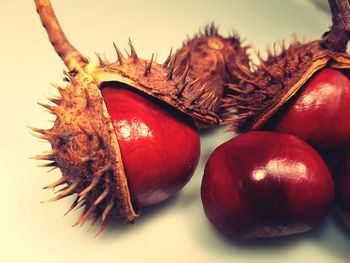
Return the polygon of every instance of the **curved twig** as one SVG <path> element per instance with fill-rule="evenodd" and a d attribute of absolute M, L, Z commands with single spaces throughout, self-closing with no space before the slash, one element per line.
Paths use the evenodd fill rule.
<path fill-rule="evenodd" d="M 69 42 L 64 33 L 53 10 L 50 0 L 34 0 L 35 2 L 36 8 L 41 20 L 42 24 L 46 30 L 50 41 L 56 52 L 70 71 L 82 71 L 82 69 L 89 61 Z"/>

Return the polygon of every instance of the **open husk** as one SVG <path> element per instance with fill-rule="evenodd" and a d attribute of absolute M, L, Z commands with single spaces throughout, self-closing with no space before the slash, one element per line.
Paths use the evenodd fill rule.
<path fill-rule="evenodd" d="M 116 59 L 113 63 L 102 58 L 97 54 L 99 63 L 91 62 L 72 46 L 63 32 L 53 11 L 50 1 L 46 0 L 35 0 L 38 13 L 52 45 L 68 69 L 65 78 L 69 83 L 65 86 L 57 86 L 60 96 L 49 100 L 54 104 L 48 105 L 41 104 L 57 117 L 52 128 L 47 130 L 32 128 L 38 138 L 47 140 L 51 143 L 52 151 L 48 154 L 37 156 L 36 159 L 50 161 L 44 167 L 59 167 L 63 176 L 57 181 L 45 187 L 50 188 L 62 186 L 57 196 L 48 201 L 54 201 L 77 193 L 76 199 L 67 212 L 83 207 L 82 213 L 75 225 L 81 225 L 91 219 L 91 227 L 101 218 L 103 222 L 97 234 L 102 232 L 111 218 L 117 217 L 126 222 L 133 222 L 139 215 L 139 209 L 133 201 L 130 193 L 117 138 L 100 91 L 106 83 L 121 83 L 151 96 L 192 117 L 198 128 L 203 127 L 214 127 L 220 125 L 224 116 L 219 114 L 224 96 L 222 91 L 224 86 L 219 93 L 216 87 L 210 87 L 214 84 L 207 79 L 201 80 L 192 76 L 191 70 L 192 64 L 188 61 L 176 62 L 176 56 L 170 54 L 163 64 L 156 64 L 153 56 L 147 60 L 139 58 L 130 40 L 130 53 L 125 57 L 115 45 Z"/>
<path fill-rule="evenodd" d="M 235 91 L 232 97 L 232 107 L 236 108 L 236 112 L 237 117 L 230 120 L 225 120 L 224 123 L 232 125 L 232 129 L 241 132 L 258 129 L 274 115 L 285 103 L 298 94 L 298 92 L 308 80 L 312 78 L 316 73 L 324 68 L 330 68 L 346 70 L 350 68 L 350 56 L 346 53 L 346 49 L 350 34 L 350 9 L 348 0 L 330 0 L 329 2 L 331 7 L 333 24 L 329 32 L 325 33 L 321 40 L 317 40 L 306 43 L 302 43 L 294 36 L 288 48 L 283 41 L 280 45 L 280 52 L 276 51 L 277 47 L 275 45 L 267 50 L 267 56 L 264 60 L 258 52 L 259 64 L 251 68 L 243 68 L 235 73 L 241 81 L 235 87 Z"/>

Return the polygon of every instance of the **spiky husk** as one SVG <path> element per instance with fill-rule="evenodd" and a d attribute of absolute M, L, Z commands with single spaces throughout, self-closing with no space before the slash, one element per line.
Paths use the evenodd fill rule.
<path fill-rule="evenodd" d="M 139 59 L 131 42 L 129 40 L 130 52 L 126 60 L 115 45 L 118 59 L 116 63 L 110 63 L 99 57 L 100 65 L 93 65 L 88 59 L 81 55 L 79 51 L 70 44 L 59 24 L 51 4 L 49 0 L 35 0 L 36 7 L 42 23 L 48 34 L 51 43 L 69 70 L 81 73 L 84 72 L 94 79 L 96 84 L 101 87 L 104 82 L 109 82 L 114 81 L 123 83 L 157 98 L 169 104 L 179 110 L 191 116 L 197 122 L 203 122 L 210 126 L 216 126 L 221 122 L 217 114 L 210 109 L 210 101 L 218 99 L 205 92 L 204 88 L 206 84 L 202 84 L 195 80 L 188 78 L 188 70 L 181 75 L 173 73 L 177 66 L 172 61 L 173 57 L 170 54 L 163 66 L 153 62 L 153 54 L 150 61 Z"/>
<path fill-rule="evenodd" d="M 125 222 L 131 222 L 137 217 L 138 213 L 132 204 L 124 171 L 116 136 L 97 86 L 92 82 L 87 81 L 85 86 L 82 81 L 78 81 L 67 72 L 69 83 L 66 88 L 56 86 L 62 97 L 51 99 L 55 106 L 41 104 L 57 117 L 52 128 L 47 130 L 33 129 L 41 138 L 50 141 L 53 150 L 48 154 L 37 156 L 36 159 L 50 161 L 43 166 L 52 167 L 60 167 L 63 176 L 57 181 L 44 188 L 54 188 L 58 186 L 65 185 L 59 192 L 57 196 L 48 201 L 55 201 L 70 195 L 78 194 L 68 212 L 77 207 L 84 206 L 82 213 L 76 224 L 83 224 L 91 218 L 93 226 L 100 216 L 103 221 L 98 233 L 102 232 L 111 217 L 118 217 Z"/>
<path fill-rule="evenodd" d="M 231 85 L 227 85 L 228 83 L 235 84 L 239 81 L 234 73 L 241 68 L 249 67 L 249 57 L 247 53 L 248 46 L 243 46 L 237 34 L 225 38 L 220 35 L 218 31 L 218 27 L 213 24 L 207 26 L 192 38 L 188 38 L 180 49 L 176 51 L 173 61 L 175 68 L 174 72 L 178 74 L 182 74 L 187 71 L 190 78 L 198 80 L 198 83 L 206 84 L 202 91 L 208 99 L 205 101 L 205 105 L 209 110 L 218 114 L 221 121 L 231 115 L 232 108 L 225 104 L 233 99 L 226 96 L 231 93 Z M 202 127 L 209 126 L 203 122 Z"/>
<path fill-rule="evenodd" d="M 129 40 L 130 49 L 130 53 L 126 59 L 115 45 L 118 60 L 112 63 L 99 57 L 99 64 L 87 64 L 84 69 L 95 81 L 101 89 L 105 83 L 118 82 L 128 85 L 131 89 L 136 89 L 164 102 L 185 113 L 193 118 L 198 127 L 201 123 L 205 123 L 209 126 L 216 126 L 220 124 L 220 120 L 214 109 L 211 105 L 219 99 L 207 88 L 208 84 L 189 77 L 190 68 L 182 72 L 177 69 L 181 66 L 174 63 L 175 58 L 170 52 L 169 56 L 162 65 L 153 61 L 153 54 L 150 60 L 141 59 L 137 55 L 132 43 Z"/>
<path fill-rule="evenodd" d="M 205 94 L 204 84 L 190 78 L 187 71 L 177 75 L 171 53 L 162 66 L 153 61 L 153 57 L 149 60 L 145 60 L 138 57 L 131 41 L 129 41 L 130 49 L 128 56 L 124 57 L 116 46 L 117 62 L 111 63 L 97 55 L 99 63 L 95 64 L 80 55 L 73 62 L 69 60 L 70 56 L 66 55 L 63 59 L 68 66 L 72 64 L 70 73 L 65 74 L 69 84 L 66 88 L 57 87 L 62 97 L 49 99 L 57 106 L 40 104 L 57 116 L 53 129 L 48 130 L 34 129 L 38 137 L 48 140 L 52 146 L 52 152 L 45 155 L 37 156 L 36 159 L 49 161 L 44 167 L 59 167 L 62 172 L 62 178 L 44 188 L 64 187 L 58 191 L 58 195 L 48 201 L 54 201 L 77 193 L 76 199 L 67 212 L 84 206 L 81 216 L 75 224 L 83 224 L 91 218 L 93 227 L 99 218 L 102 217 L 102 224 L 98 231 L 98 234 L 102 232 L 112 217 L 119 217 L 122 221 L 133 222 L 139 214 L 130 194 L 117 139 L 100 91 L 106 83 L 115 82 L 126 84 L 132 89 L 136 89 L 160 100 L 191 116 L 195 121 L 207 123 L 212 126 L 218 125 L 220 121 L 217 115 L 208 108 L 208 100 L 216 99 Z"/>
<path fill-rule="evenodd" d="M 314 41 L 304 44 L 300 42 L 294 37 L 293 41 L 287 49 L 283 41 L 280 47 L 281 51 L 277 54 L 275 45 L 273 51 L 269 48 L 267 51 L 267 57 L 264 61 L 258 53 L 260 64 L 252 71 L 242 70 L 236 73 L 240 79 L 239 85 L 231 85 L 235 87 L 235 95 L 229 97 L 233 99 L 232 103 L 236 110 L 237 117 L 225 122 L 232 125 L 232 129 L 241 132 L 258 129 L 280 108 L 295 95 L 302 86 L 317 72 L 325 67 L 339 69 L 350 69 L 350 56 L 345 53 L 339 53 L 333 52 L 323 47 L 320 41 Z"/>
<path fill-rule="evenodd" d="M 205 85 L 189 78 L 188 71 L 180 74 L 175 73 L 175 64 L 171 63 L 173 56 L 170 55 L 163 65 L 155 63 L 152 56 L 151 60 L 139 59 L 133 46 L 130 41 L 130 53 L 126 59 L 115 45 L 118 60 L 112 64 L 98 55 L 99 63 L 95 64 L 86 59 L 82 70 L 66 73 L 66 80 L 70 82 L 66 88 L 58 87 L 57 88 L 62 97 L 50 99 L 56 106 L 40 104 L 57 116 L 53 129 L 46 130 L 33 129 L 41 138 L 49 141 L 52 146 L 52 152 L 46 155 L 37 156 L 36 159 L 49 161 L 44 167 L 59 167 L 62 172 L 62 177 L 45 188 L 50 188 L 65 185 L 51 201 L 54 201 L 77 193 L 77 197 L 68 211 L 71 211 L 78 207 L 84 207 L 81 215 L 76 224 L 83 224 L 91 218 L 93 227 L 101 216 L 103 222 L 97 234 L 102 232 L 112 217 L 117 217 L 126 222 L 133 222 L 139 214 L 130 194 L 117 139 L 100 91 L 106 83 L 119 82 L 127 85 L 132 89 L 137 89 L 175 107 L 200 122 L 210 123 L 215 127 L 219 122 L 219 118 L 215 113 L 207 110 L 205 103 L 208 99 L 203 92 Z"/>
<path fill-rule="evenodd" d="M 91 218 L 93 226 L 99 217 L 102 216 L 102 224 L 99 233 L 104 229 L 110 217 L 118 216 L 124 221 L 131 222 L 139 215 L 135 208 L 132 204 L 117 138 L 115 134 L 100 92 L 106 83 L 117 82 L 125 84 L 132 88 L 152 96 L 191 116 L 199 128 L 204 123 L 208 127 L 218 126 L 222 122 L 217 114 L 217 106 L 212 106 L 222 103 L 221 98 L 207 86 L 214 84 L 189 77 L 190 64 L 175 63 L 175 57 L 171 53 L 162 66 L 153 61 L 153 54 L 150 60 L 139 59 L 130 40 L 130 53 L 126 59 L 114 44 L 118 61 L 111 63 L 103 59 L 98 54 L 99 64 L 94 64 L 81 54 L 75 47 L 70 44 L 58 22 L 49 0 L 34 0 L 42 23 L 46 30 L 50 41 L 56 52 L 66 65 L 70 72 L 67 76 L 70 83 L 66 88 L 58 88 L 62 97 L 50 99 L 57 106 L 42 105 L 57 116 L 53 129 L 48 130 L 34 129 L 41 138 L 48 140 L 52 146 L 52 152 L 36 158 L 51 161 L 45 167 L 60 167 L 63 177 L 46 188 L 53 188 L 60 185 L 66 185 L 52 201 L 74 194 L 79 194 L 69 210 L 70 211 L 77 207 L 84 206 L 83 212 L 76 224 L 82 224 Z M 186 68 L 181 72 L 180 67 Z M 216 34 L 213 30 L 210 35 Z"/>

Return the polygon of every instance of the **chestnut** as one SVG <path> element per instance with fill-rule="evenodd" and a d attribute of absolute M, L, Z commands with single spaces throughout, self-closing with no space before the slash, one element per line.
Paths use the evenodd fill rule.
<path fill-rule="evenodd" d="M 114 42 L 116 58 L 113 62 L 97 54 L 97 62 L 89 59 L 79 52 L 69 41 L 60 25 L 49 0 L 35 0 L 36 9 L 53 47 L 68 69 L 65 73 L 66 85 L 53 85 L 58 89 L 59 96 L 50 98 L 50 104 L 38 103 L 55 116 L 53 128 L 45 129 L 32 128 L 35 136 L 47 141 L 51 144 L 51 150 L 33 158 L 48 162 L 41 166 L 52 169 L 59 168 L 62 174 L 61 178 L 43 188 L 48 189 L 61 187 L 48 202 L 56 201 L 71 195 L 77 195 L 66 214 L 79 208 L 83 208 L 80 216 L 74 225 L 82 225 L 90 219 L 92 228 L 100 218 L 101 222 L 97 235 L 101 233 L 112 218 L 128 223 L 134 222 L 139 215 L 142 207 L 159 203 L 173 195 L 185 185 L 192 175 L 198 162 L 200 151 L 199 137 L 197 129 L 215 127 L 222 124 L 231 110 L 230 98 L 226 92 L 226 85 L 215 86 L 202 79 L 198 69 L 193 76 L 191 72 L 192 64 L 188 59 L 180 60 L 171 52 L 163 64 L 157 63 L 153 53 L 149 60 L 139 57 L 129 38 L 130 51 L 125 57 Z M 244 57 L 245 49 L 240 49 L 238 38 L 226 43 L 224 49 L 216 50 L 210 67 L 210 77 L 217 76 L 227 81 L 229 67 L 224 60 L 217 64 L 216 58 L 222 58 L 222 53 L 235 58 L 235 52 Z M 207 27 L 203 38 L 219 38 L 216 27 Z M 207 65 L 206 53 L 201 54 L 202 61 L 197 55 L 196 65 Z M 225 71 L 216 71 L 224 67 Z"/>
<path fill-rule="evenodd" d="M 159 203 L 178 192 L 190 179 L 198 163 L 200 152 L 200 142 L 198 133 L 195 128 L 192 119 L 184 114 L 150 97 L 130 89 L 125 85 L 109 85 L 102 88 L 102 95 L 106 104 L 118 141 L 131 194 L 135 203 L 141 206 L 151 205 Z"/>
<path fill-rule="evenodd" d="M 350 153 L 348 150 L 343 159 L 339 163 L 336 168 L 334 173 L 335 175 L 336 200 L 337 210 L 337 214 L 346 227 L 350 229 Z"/>
<path fill-rule="evenodd" d="M 331 151 L 347 148 L 350 143 L 350 114 L 348 110 L 350 99 L 350 84 L 349 80 L 350 56 L 346 51 L 350 36 L 349 32 L 350 26 L 350 6 L 349 1 L 345 0 L 330 1 L 329 2 L 332 17 L 332 25 L 329 30 L 323 34 L 322 38 L 305 43 L 298 40 L 295 35 L 288 47 L 282 40 L 279 53 L 276 48 L 268 48 L 264 59 L 258 52 L 259 65 L 248 68 L 241 68 L 239 75 L 240 83 L 236 85 L 233 97 L 237 100 L 232 104 L 237 107 L 236 117 L 225 123 L 232 125 L 232 129 L 241 132 L 256 130 L 268 130 L 292 134 L 304 140 L 318 150 Z"/>
<path fill-rule="evenodd" d="M 259 131 L 254 131 L 237 136 L 218 147 L 213 153 L 207 162 L 201 187 L 201 197 L 205 213 L 212 225 L 221 233 L 235 239 L 244 239 L 267 238 L 287 235 L 306 231 L 311 229 L 325 217 L 333 204 L 334 196 L 334 187 L 330 172 L 320 156 L 315 150 L 300 139 L 294 136 L 280 133 Z"/>
<path fill-rule="evenodd" d="M 271 126 L 274 131 L 285 133 L 292 134 L 306 141 L 311 145 L 319 149 L 326 150 L 342 148 L 350 144 L 350 113 L 348 109 L 350 100 L 350 80 L 348 74 L 344 71 L 328 68 L 320 71 L 305 84 L 296 98 L 289 103 L 285 108 L 282 108 L 277 116 L 271 120 Z"/>

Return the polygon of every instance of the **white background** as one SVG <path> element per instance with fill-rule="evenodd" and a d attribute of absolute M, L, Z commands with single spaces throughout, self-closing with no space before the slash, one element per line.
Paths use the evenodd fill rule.
<path fill-rule="evenodd" d="M 66 199 L 55 203 L 41 204 L 42 200 L 52 197 L 52 193 L 41 188 L 59 177 L 59 172 L 47 174 L 45 169 L 36 167 L 39 163 L 28 158 L 49 149 L 49 145 L 38 140 L 30 135 L 26 125 L 44 128 L 50 127 L 52 118 L 35 103 L 39 101 L 45 102 L 45 97 L 56 93 L 49 83 L 61 83 L 64 66 L 50 45 L 36 13 L 33 1 L 14 0 L 0 2 L 0 91 L 0 165 L 1 169 L 0 200 L 0 262 L 147 262 L 267 262 L 271 263 L 280 262 L 348 262 L 350 257 L 350 236 L 331 215 L 314 231 L 301 235 L 269 241 L 260 241 L 247 244 L 229 241 L 218 235 L 208 223 L 202 209 L 199 192 L 201 179 L 205 162 L 214 148 L 234 135 L 220 130 L 202 135 L 202 157 L 194 177 L 181 193 L 162 205 L 145 210 L 134 225 L 112 224 L 99 238 L 94 238 L 94 233 L 87 233 L 87 227 L 71 227 L 79 213 L 62 217 L 72 200 Z M 165 59 L 171 46 L 175 49 L 179 47 L 186 36 L 197 32 L 199 27 L 213 21 L 220 25 L 220 32 L 224 35 L 234 29 L 249 43 L 264 52 L 266 44 L 285 39 L 289 40 L 293 31 L 308 40 L 319 38 L 330 24 L 330 17 L 307 0 L 234 1 L 230 0 L 174 1 L 119 1 L 115 0 L 85 1 L 53 1 L 54 8 L 69 39 L 84 55 L 93 57 L 96 50 L 114 59 L 112 41 L 122 48 L 127 47 L 127 41 L 130 36 L 140 56 L 149 58 L 154 51 L 158 51 L 158 61 Z"/>

